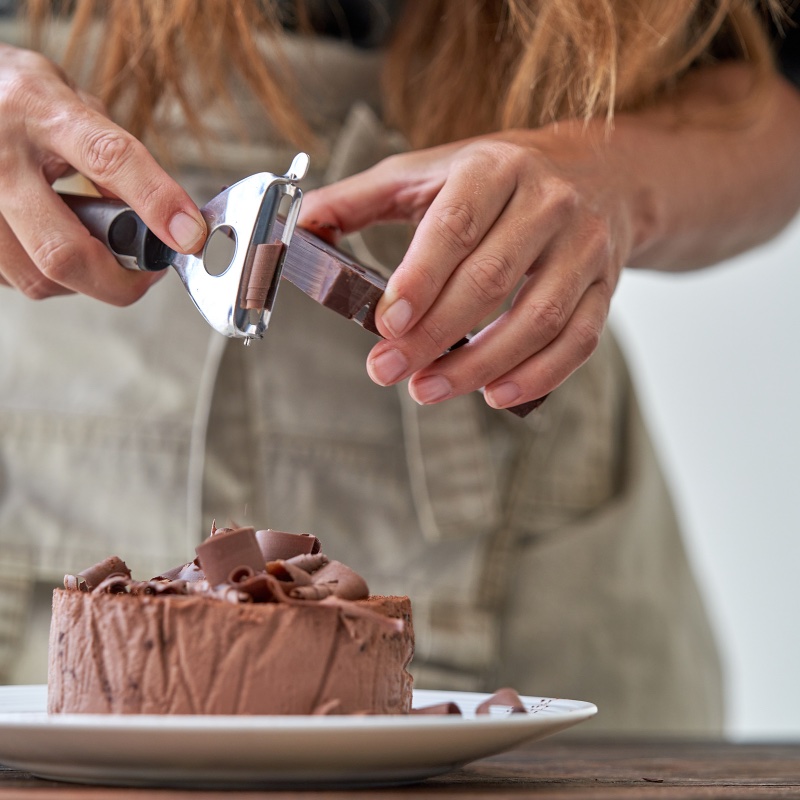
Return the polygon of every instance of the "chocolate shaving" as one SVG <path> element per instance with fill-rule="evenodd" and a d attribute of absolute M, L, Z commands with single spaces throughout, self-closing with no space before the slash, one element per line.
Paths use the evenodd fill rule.
<path fill-rule="evenodd" d="M 311 712 L 311 716 L 320 716 L 329 715 L 336 711 L 341 705 L 340 699 L 336 698 L 332 698 L 317 706 Z"/>
<path fill-rule="evenodd" d="M 284 247 L 281 241 L 268 244 L 260 244 L 256 246 L 252 255 L 245 264 L 242 279 L 242 293 L 241 302 L 242 308 L 247 309 L 261 310 L 267 306 L 269 294 Z"/>
<path fill-rule="evenodd" d="M 202 569 L 209 583 L 214 586 L 228 582 L 231 575 L 240 573 L 242 569 L 251 569 L 253 575 L 265 571 L 265 564 L 253 528 L 247 527 L 224 532 L 218 531 L 195 548 Z"/>
<path fill-rule="evenodd" d="M 243 565 L 232 570 L 227 579 L 227 582 L 233 584 L 240 583 L 248 579 L 253 577 L 256 573 L 250 566 Z"/>
<path fill-rule="evenodd" d="M 119 594 L 128 593 L 132 582 L 130 577 L 123 574 L 117 573 L 108 576 L 90 591 L 100 594 Z"/>
<path fill-rule="evenodd" d="M 329 559 L 322 553 L 304 554 L 285 559 L 283 563 L 291 564 L 300 568 L 309 574 L 316 571 L 328 563 Z"/>
<path fill-rule="evenodd" d="M 312 583 L 312 577 L 307 571 L 296 565 L 288 561 L 279 560 L 268 562 L 266 566 L 267 573 L 284 582 L 291 583 L 295 585 L 304 586 Z"/>
<path fill-rule="evenodd" d="M 65 574 L 64 583 L 65 589 L 84 591 L 90 591 L 99 585 L 108 577 L 112 575 L 123 575 L 131 578 L 131 572 L 125 563 L 118 556 L 111 556 L 89 568 L 82 571 L 76 576 Z"/>
<path fill-rule="evenodd" d="M 527 710 L 517 692 L 511 688 L 505 687 L 498 690 L 490 697 L 477 706 L 475 713 L 479 715 L 491 714 L 491 707 L 504 707 L 508 713 L 527 713 Z"/>
<path fill-rule="evenodd" d="M 321 544 L 318 538 L 306 533 L 292 533 L 266 529 L 257 531 L 255 535 L 265 562 L 290 559 L 296 556 L 319 553 L 321 549 Z"/>
<path fill-rule="evenodd" d="M 369 589 L 364 579 L 352 569 L 338 561 L 331 561 L 312 575 L 312 584 L 317 585 L 327 585 L 331 587 L 331 593 L 337 597 L 348 600 L 356 600 L 363 599 L 369 596 Z"/>
<path fill-rule="evenodd" d="M 205 579 L 205 575 L 196 560 L 187 563 L 171 569 L 162 573 L 162 574 L 151 579 L 153 581 L 174 581 L 178 580 L 192 582 Z"/>
<path fill-rule="evenodd" d="M 274 578 L 268 575 L 262 573 L 251 577 L 236 585 L 236 589 L 239 593 L 247 595 L 250 601 L 256 603 L 279 602 L 280 597 L 274 590 Z"/>
<path fill-rule="evenodd" d="M 313 584 L 311 585 L 295 587 L 289 590 L 289 594 L 292 598 L 304 600 L 313 600 L 318 601 L 334 595 L 334 586 L 331 584 Z"/>
<path fill-rule="evenodd" d="M 415 715 L 456 715 L 461 716 L 461 710 L 455 702 L 449 701 L 411 709 L 410 714 Z"/>

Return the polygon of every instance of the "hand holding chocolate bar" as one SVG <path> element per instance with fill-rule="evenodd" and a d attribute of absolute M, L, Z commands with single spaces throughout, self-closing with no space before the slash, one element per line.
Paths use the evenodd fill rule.
<path fill-rule="evenodd" d="M 593 155 L 594 137 L 544 130 L 504 133 L 392 157 L 361 174 L 306 195 L 300 224 L 329 226 L 347 233 L 380 221 L 420 221 L 410 248 L 393 275 L 375 312 L 376 326 L 385 339 L 374 347 L 368 359 L 369 374 L 376 383 L 387 386 L 410 376 L 410 393 L 420 404 L 434 403 L 484 387 L 488 404 L 502 409 L 545 396 L 582 364 L 596 348 L 620 272 L 635 245 L 638 232 L 624 191 L 610 192 L 612 162 Z M 486 319 L 503 311 L 467 344 L 441 357 L 449 348 Z"/>

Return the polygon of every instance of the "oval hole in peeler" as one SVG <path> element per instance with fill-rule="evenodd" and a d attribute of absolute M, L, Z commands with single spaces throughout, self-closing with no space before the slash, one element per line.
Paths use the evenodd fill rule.
<path fill-rule="evenodd" d="M 208 238 L 203 253 L 203 265 L 208 275 L 217 276 L 223 274 L 230 266 L 235 256 L 237 245 L 236 232 L 229 225 L 222 225 L 215 229 Z"/>

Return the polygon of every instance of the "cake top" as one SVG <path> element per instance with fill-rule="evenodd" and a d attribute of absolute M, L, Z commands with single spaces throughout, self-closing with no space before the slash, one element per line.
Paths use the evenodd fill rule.
<path fill-rule="evenodd" d="M 76 574 L 65 575 L 64 586 L 66 590 L 114 594 L 123 593 L 134 595 L 201 595 L 233 603 L 306 602 L 344 602 L 364 599 L 369 596 L 369 589 L 363 578 L 341 562 L 331 560 L 322 553 L 320 540 L 313 535 L 283 532 L 269 529 L 256 531 L 253 527 L 217 528 L 213 523 L 210 536 L 196 548 L 196 558 L 146 581 L 134 580 L 125 562 L 116 555 Z"/>

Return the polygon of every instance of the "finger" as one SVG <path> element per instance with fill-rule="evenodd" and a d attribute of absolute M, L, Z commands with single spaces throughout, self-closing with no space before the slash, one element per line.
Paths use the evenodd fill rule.
<path fill-rule="evenodd" d="M 31 299 L 38 300 L 60 295 L 71 294 L 70 290 L 46 278 L 42 273 L 33 263 L 4 219 L 0 216 L 0 252 L 2 256 L 0 262 L 0 283 L 6 286 L 13 287 Z"/>
<path fill-rule="evenodd" d="M 25 176 L 18 179 L 13 197 L 6 198 L 3 208 L 4 217 L 30 261 L 46 280 L 65 289 L 81 293 L 115 305 L 127 305 L 138 299 L 161 275 L 133 271 L 122 268 L 104 245 L 93 237 L 46 182 L 39 176 L 31 177 L 30 171 L 25 171 Z M 38 279 L 27 275 L 35 284 Z M 42 220 L 47 220 L 47 224 L 42 226 Z"/>
<path fill-rule="evenodd" d="M 319 227 L 338 230 L 346 234 L 357 231 L 376 223 L 396 221 L 418 222 L 445 181 L 449 154 L 456 149 L 452 144 L 436 148 L 388 157 L 369 169 L 326 186 L 305 193 L 298 222 L 303 227 L 314 230 Z"/>
<path fill-rule="evenodd" d="M 380 333 L 388 338 L 396 338 L 404 335 L 426 314 L 461 263 L 475 251 L 503 212 L 516 189 L 515 173 L 504 166 L 496 152 L 496 146 L 477 145 L 466 149 L 454 163 L 445 182 L 421 220 L 407 253 L 389 281 L 376 310 L 376 320 Z M 489 254 L 483 254 L 484 263 L 493 273 L 497 266 L 489 267 Z"/>
<path fill-rule="evenodd" d="M 206 237 L 206 225 L 201 214 L 186 192 L 161 168 L 142 143 L 106 118 L 103 114 L 77 101 L 77 95 L 73 95 L 73 100 L 64 111 L 41 123 L 37 131 L 37 142 L 39 146 L 56 154 L 98 186 L 127 202 L 159 238 L 172 248 L 185 253 L 196 252 Z"/>
<path fill-rule="evenodd" d="M 484 395 L 487 403 L 494 408 L 504 408 L 526 402 L 544 396 L 558 387 L 591 356 L 597 347 L 607 318 L 610 298 L 607 285 L 601 281 L 592 285 L 584 296 L 561 334 L 547 346 L 487 386 Z"/>
<path fill-rule="evenodd" d="M 497 344 L 491 353 L 483 354 L 476 341 L 444 358 L 438 358 L 496 309 L 509 297 L 532 264 L 544 263 L 536 269 L 548 278 L 531 278 L 527 282 L 540 284 L 542 298 L 551 298 L 554 305 L 566 304 L 563 310 L 565 320 L 588 283 L 567 288 L 564 284 L 572 282 L 569 271 L 562 274 L 554 267 L 545 268 L 552 229 L 537 211 L 532 212 L 528 195 L 515 194 L 491 230 L 476 249 L 454 272 L 425 316 L 402 338 L 378 343 L 369 356 L 367 367 L 372 379 L 382 385 L 393 383 L 421 370 L 427 378 L 426 367 L 435 361 L 437 373 L 447 366 L 453 394 L 462 394 L 483 385 L 491 376 L 471 365 L 507 370 L 531 353 L 534 325 L 522 337 L 519 322 L 512 334 L 488 339 Z M 557 263 L 560 254 L 556 248 L 552 259 Z M 558 333 L 560 327 L 549 335 L 547 341 Z M 566 249 L 570 246 L 563 242 L 559 249 Z M 518 361 L 508 362 L 509 357 L 516 357 Z"/>
<path fill-rule="evenodd" d="M 419 402 L 431 402 L 429 395 L 436 385 L 442 393 L 449 384 L 453 395 L 465 393 L 490 383 L 555 340 L 570 321 L 585 293 L 595 283 L 604 286 L 610 302 L 615 280 L 609 277 L 618 274 L 617 260 L 606 225 L 598 218 L 582 218 L 579 231 L 574 224 L 567 226 L 542 252 L 514 300 L 511 309 L 474 338 L 470 345 L 438 360 L 434 364 L 415 375 L 410 387 L 412 394 Z M 440 376 L 438 381 L 427 380 L 434 372 Z"/>

